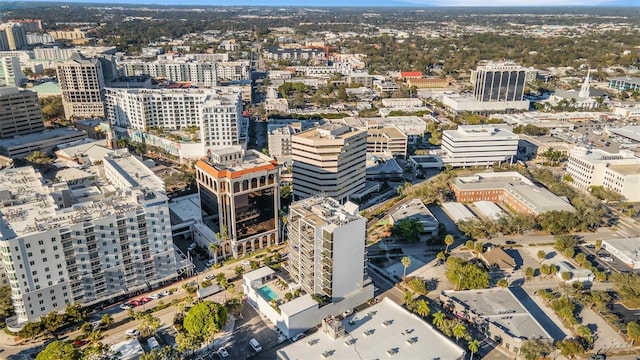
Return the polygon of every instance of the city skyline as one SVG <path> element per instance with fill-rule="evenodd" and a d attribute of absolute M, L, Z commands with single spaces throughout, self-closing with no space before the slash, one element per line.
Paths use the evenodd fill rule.
<path fill-rule="evenodd" d="M 535 3 L 526 2 L 521 0 L 498 0 L 488 3 L 482 0 L 453 0 L 449 1 L 435 0 L 406 0 L 378 1 L 353 0 L 348 2 L 333 0 L 326 1 L 321 4 L 311 1 L 242 0 L 224 0 L 220 1 L 198 0 L 181 1 L 177 0 L 118 0 L 114 1 L 102 0 L 70 0 L 59 3 L 105 4 L 144 5 L 173 6 L 171 5 L 192 6 L 257 6 L 280 7 L 298 7 L 302 6 L 319 7 L 404 7 L 429 8 L 466 7 L 491 8 L 506 7 L 513 8 L 524 7 L 529 8 L 533 7 L 537 8 L 550 6 L 555 8 L 566 7 L 638 7 L 638 3 L 631 0 L 541 0 Z M 28 2 L 46 2 L 48 1 L 33 0 Z"/>

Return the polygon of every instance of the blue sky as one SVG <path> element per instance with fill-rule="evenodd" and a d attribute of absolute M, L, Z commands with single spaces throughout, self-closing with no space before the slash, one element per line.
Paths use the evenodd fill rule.
<path fill-rule="evenodd" d="M 223 6 L 233 5 L 268 6 L 289 6 L 346 7 L 353 6 L 372 7 L 376 6 L 391 7 L 448 7 L 452 6 L 471 7 L 537 7 L 542 6 L 546 7 L 553 6 L 559 7 L 563 6 L 582 7 L 615 6 L 640 6 L 640 1 L 636 0 L 530 0 L 405 0 L 286 0 L 110 0 L 66 0 L 70 2 L 95 3 L 107 4 L 114 3 L 136 4 L 181 5 L 200 5 Z"/>

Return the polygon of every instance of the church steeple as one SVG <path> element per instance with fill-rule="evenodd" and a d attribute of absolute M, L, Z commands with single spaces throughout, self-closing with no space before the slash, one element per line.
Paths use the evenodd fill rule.
<path fill-rule="evenodd" d="M 579 93 L 579 97 L 582 98 L 589 98 L 590 94 L 590 68 L 588 71 L 584 82 Z"/>

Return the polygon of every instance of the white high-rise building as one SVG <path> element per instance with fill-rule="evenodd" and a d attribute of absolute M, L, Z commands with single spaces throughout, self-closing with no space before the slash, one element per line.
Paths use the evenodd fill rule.
<path fill-rule="evenodd" d="M 506 161 L 512 162 L 517 153 L 519 137 L 515 134 L 506 128 L 493 125 L 461 125 L 455 130 L 444 130 L 442 137 L 442 149 L 445 153 L 442 157 L 443 163 L 456 167 L 477 166 L 487 166 Z"/>
<path fill-rule="evenodd" d="M 476 101 L 487 102 L 506 101 L 522 101 L 524 97 L 524 91 L 526 80 L 526 75 L 527 69 L 519 65 L 512 63 L 496 63 L 490 62 L 484 65 L 478 66 L 471 76 L 474 87 L 474 97 Z"/>
<path fill-rule="evenodd" d="M 151 128 L 157 128 L 161 130 L 185 130 L 196 127 L 199 137 L 206 147 L 226 147 L 240 144 L 241 138 L 242 101 L 240 91 L 227 91 L 223 88 L 213 89 L 124 89 L 108 88 L 106 92 L 106 100 L 107 116 L 117 126 L 145 131 Z"/>
<path fill-rule="evenodd" d="M 22 86 L 24 78 L 21 68 L 19 58 L 15 57 L 0 57 L 0 87 L 18 87 Z"/>
<path fill-rule="evenodd" d="M 332 197 L 342 203 L 346 202 L 352 194 L 362 191 L 365 187 L 366 173 L 367 131 L 354 129 L 344 126 L 329 124 L 292 135 L 291 150 L 293 166 L 293 194 L 294 200 L 304 199 L 320 193 L 327 196 Z"/>
<path fill-rule="evenodd" d="M 366 219 L 358 214 L 358 206 L 349 202 L 343 206 L 334 199 L 326 197 L 313 197 L 291 204 L 288 220 L 288 257 L 287 269 L 291 278 L 308 293 L 329 297 L 334 302 L 338 302 L 362 290 L 370 283 L 365 272 L 365 261 Z"/>
<path fill-rule="evenodd" d="M 571 176 L 571 184 L 581 190 L 588 192 L 591 186 L 602 186 L 622 195 L 629 201 L 635 202 L 640 201 L 640 159 L 632 151 L 626 150 L 620 150 L 619 153 L 609 153 L 600 149 L 588 149 L 579 147 L 572 150 L 567 164 L 566 173 Z"/>
<path fill-rule="evenodd" d="M 63 174 L 59 174 L 60 183 L 45 182 L 40 173 L 29 167 L 0 170 L 0 252 L 5 270 L 10 282 L 16 316 L 9 321 L 10 328 L 16 330 L 25 322 L 35 320 L 52 311 L 63 311 L 67 303 L 78 303 L 83 306 L 102 303 L 139 291 L 148 290 L 176 277 L 177 264 L 172 237 L 168 203 L 163 182 L 138 159 L 127 153 L 111 154 L 103 158 L 103 163 L 86 172 L 78 169 L 67 183 Z"/>

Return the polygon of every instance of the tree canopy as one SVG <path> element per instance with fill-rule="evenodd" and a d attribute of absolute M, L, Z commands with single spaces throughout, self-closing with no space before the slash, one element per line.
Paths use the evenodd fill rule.
<path fill-rule="evenodd" d="M 470 289 L 479 289 L 489 287 L 489 274 L 487 270 L 481 267 L 457 257 L 449 257 L 446 262 L 447 267 L 446 272 L 447 279 L 453 284 L 457 290 Z"/>
<path fill-rule="evenodd" d="M 193 306 L 188 312 L 184 320 L 184 327 L 188 334 L 197 338 L 204 340 L 208 340 L 223 327 L 227 320 L 227 310 L 225 306 L 211 301 L 204 301 Z"/>
<path fill-rule="evenodd" d="M 62 341 L 53 341 L 41 352 L 37 355 L 36 360 L 77 360 L 81 359 L 81 354 L 71 343 Z"/>
<path fill-rule="evenodd" d="M 424 227 L 419 219 L 413 218 L 408 218 L 397 222 L 393 226 L 391 231 L 393 235 L 401 238 L 409 242 L 418 242 L 420 239 L 420 235 L 423 231 Z"/>

